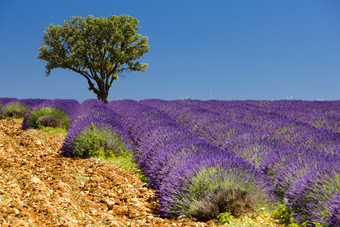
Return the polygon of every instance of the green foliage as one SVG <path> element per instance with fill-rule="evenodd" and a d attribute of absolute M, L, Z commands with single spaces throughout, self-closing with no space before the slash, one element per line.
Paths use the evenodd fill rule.
<path fill-rule="evenodd" d="M 217 217 L 222 226 L 235 227 L 249 227 L 270 226 L 276 226 L 272 219 L 270 217 L 269 213 L 263 210 L 259 212 L 259 216 L 255 218 L 253 217 L 247 217 L 247 216 L 240 218 L 235 218 L 230 212 L 220 213 Z"/>
<path fill-rule="evenodd" d="M 76 156 L 85 158 L 90 157 L 98 157 L 109 161 L 120 166 L 124 169 L 131 170 L 136 172 L 140 172 L 136 163 L 133 157 L 133 152 L 127 149 L 125 145 L 121 140 L 117 134 L 111 130 L 107 128 L 99 128 L 91 124 L 90 128 L 81 132 L 77 139 L 76 139 L 74 148 Z M 144 178 L 141 176 L 142 179 L 146 179 Z"/>
<path fill-rule="evenodd" d="M 41 126 L 39 125 L 37 129 L 41 130 L 48 133 L 49 134 L 61 134 L 65 135 L 67 134 L 67 130 L 64 128 L 57 128 L 49 127 Z"/>
<path fill-rule="evenodd" d="M 271 214 L 272 218 L 276 219 L 279 224 L 283 224 L 287 225 L 295 223 L 294 222 L 294 218 L 292 215 L 292 210 L 284 203 L 279 203 L 277 206 L 277 208 L 271 212 Z"/>
<path fill-rule="evenodd" d="M 295 223 L 294 217 L 292 215 L 293 211 L 283 202 L 279 202 L 281 203 L 278 203 L 277 208 L 271 212 L 271 216 L 274 221 L 285 226 L 290 227 L 305 227 L 310 226 L 309 222 L 307 221 L 306 221 L 302 223 Z M 322 225 L 319 223 L 314 222 L 312 223 L 314 227 L 322 227 L 325 225 Z"/>
<path fill-rule="evenodd" d="M 59 25 L 50 25 L 44 33 L 44 42 L 39 49 L 40 53 L 38 58 L 47 61 L 46 70 L 46 75 L 50 75 L 52 69 L 59 68 L 68 69 L 80 74 L 85 77 L 89 85 L 89 90 L 91 90 L 97 95 L 98 99 L 107 103 L 109 88 L 112 86 L 113 80 L 117 79 L 119 74 L 125 71 L 146 71 L 147 64 L 135 61 L 149 51 L 148 38 L 137 33 L 139 21 L 135 18 L 125 15 L 118 16 L 110 15 L 108 19 L 103 17 L 97 18 L 90 15 L 86 18 L 78 16 L 64 21 L 63 26 Z"/>
<path fill-rule="evenodd" d="M 145 177 L 140 170 L 138 165 L 136 164 L 134 159 L 133 156 L 133 152 L 129 150 L 125 147 L 122 147 L 121 150 L 121 154 L 118 156 L 112 156 L 109 158 L 107 158 L 111 163 L 116 164 L 123 168 L 123 169 L 130 170 L 140 173 L 140 174 L 139 178 L 142 180 L 147 181 L 146 175 Z"/>
<path fill-rule="evenodd" d="M 77 138 L 75 142 L 74 148 L 76 156 L 82 157 L 84 158 L 100 156 L 106 158 L 112 157 L 116 154 L 118 156 L 121 150 L 120 147 L 124 146 L 122 141 L 120 140 L 118 135 L 114 132 L 109 129 L 103 128 L 98 128 L 92 123 L 90 127 L 86 130 L 82 131 Z M 109 146 L 112 149 L 104 149 Z"/>
<path fill-rule="evenodd" d="M 23 104 L 19 102 L 15 102 L 7 106 L 3 112 L 3 113 L 2 117 L 7 118 L 13 118 L 17 119 L 19 118 L 23 118 L 27 112 L 28 112 L 29 108 Z"/>
<path fill-rule="evenodd" d="M 229 212 L 224 212 L 226 213 L 220 213 L 217 217 L 219 220 L 221 224 L 229 223 L 233 221 L 234 219 L 235 221 L 235 217 Z"/>
<path fill-rule="evenodd" d="M 141 181 L 145 183 L 148 183 L 148 179 L 147 176 L 146 176 L 141 172 L 143 171 L 139 171 L 139 176 L 138 176 Z"/>
<path fill-rule="evenodd" d="M 68 115 L 62 111 L 56 108 L 50 107 L 43 107 L 33 110 L 28 118 L 28 123 L 27 123 L 29 128 L 39 128 L 39 126 L 37 123 L 40 117 L 48 115 L 54 116 L 62 121 L 65 128 L 66 129 L 70 128 L 69 127 L 70 121 Z"/>

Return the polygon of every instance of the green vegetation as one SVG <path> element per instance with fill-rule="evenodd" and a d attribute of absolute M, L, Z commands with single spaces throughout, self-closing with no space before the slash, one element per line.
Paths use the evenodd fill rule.
<path fill-rule="evenodd" d="M 41 117 L 46 116 L 52 116 L 57 118 L 60 119 L 61 123 L 59 124 L 53 124 L 57 126 L 56 127 L 68 129 L 69 127 L 70 121 L 68 115 L 64 112 L 56 108 L 50 107 L 43 107 L 36 109 L 31 112 L 29 117 L 28 118 L 28 123 L 27 123 L 29 128 L 37 128 L 45 126 L 45 127 L 49 125 L 39 124 L 39 119 L 42 120 Z"/>
<path fill-rule="evenodd" d="M 290 208 L 285 205 L 287 204 L 283 203 L 279 203 L 277 206 L 277 208 L 271 212 L 271 214 L 272 218 L 276 219 L 277 223 L 286 225 L 286 226 L 290 225 L 294 223 L 294 217 L 292 216 L 292 212 Z"/>
<path fill-rule="evenodd" d="M 277 208 L 271 212 L 271 219 L 277 223 L 289 227 L 306 227 L 311 226 L 310 224 L 308 221 L 306 221 L 302 223 L 296 223 L 294 217 L 292 216 L 293 212 L 284 202 L 280 202 L 279 204 L 278 202 Z M 325 227 L 325 226 L 320 224 L 320 223 L 315 222 L 311 223 L 313 224 L 312 226 L 317 227 Z"/>
<path fill-rule="evenodd" d="M 38 129 L 48 133 L 49 134 L 61 134 L 65 136 L 66 136 L 67 132 L 68 131 L 64 128 L 62 128 L 58 127 L 60 128 L 47 127 L 39 125 L 38 126 L 37 130 Z"/>
<path fill-rule="evenodd" d="M 301 223 L 294 223 L 295 219 L 292 215 L 292 210 L 284 203 L 278 203 L 276 209 L 269 211 L 265 211 L 265 209 L 260 209 L 259 214 L 256 218 L 247 216 L 239 218 L 235 218 L 230 212 L 221 213 L 216 217 L 223 226 L 234 227 L 248 227 L 252 226 L 256 227 L 261 226 L 272 226 L 273 222 L 279 226 L 294 227 L 307 227 L 312 225 L 308 221 Z M 317 227 L 326 227 L 313 221 L 312 226 Z M 258 223 L 261 222 L 261 224 Z"/>
<path fill-rule="evenodd" d="M 19 102 L 14 102 L 6 107 L 4 111 L 3 109 L 3 113 L 2 117 L 5 118 L 10 118 L 14 119 L 23 118 L 30 108 Z"/>
<path fill-rule="evenodd" d="M 91 124 L 91 127 L 86 130 L 82 131 L 76 140 L 74 148 L 76 156 L 85 158 L 90 157 L 99 157 L 109 161 L 120 166 L 124 169 L 131 170 L 138 172 L 138 166 L 135 162 L 133 156 L 133 152 L 127 149 L 124 143 L 117 134 L 110 129 L 105 127 L 99 128 Z"/>
<path fill-rule="evenodd" d="M 221 213 L 216 217 L 219 219 L 220 223 L 224 224 L 226 223 L 235 222 L 235 217 L 229 212 L 225 212 L 227 213 Z"/>

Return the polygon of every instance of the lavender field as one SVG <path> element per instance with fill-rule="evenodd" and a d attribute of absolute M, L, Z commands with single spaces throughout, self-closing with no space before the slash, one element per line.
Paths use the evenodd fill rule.
<path fill-rule="evenodd" d="M 87 100 L 80 104 L 74 100 L 23 100 L 4 98 L 0 100 L 1 115 L 15 116 L 7 108 L 13 104 L 27 108 L 22 125 L 24 129 L 34 127 L 38 121 L 63 126 L 69 130 L 62 148 L 62 155 L 87 157 L 101 153 L 119 155 L 133 150 L 133 157 L 146 176 L 150 187 L 156 190 L 160 205 L 160 212 L 163 217 L 174 218 L 182 215 L 204 221 L 215 218 L 222 213 L 230 213 L 234 216 L 254 215 L 261 210 L 273 210 L 279 204 L 285 204 L 292 214 L 295 222 L 311 225 L 340 226 L 340 101 L 305 101 L 293 100 L 271 101 L 219 101 L 181 100 L 169 101 L 153 99 L 137 101 L 129 100 L 118 100 L 105 104 L 96 100 Z M 48 111 L 38 111 L 46 106 Z"/>

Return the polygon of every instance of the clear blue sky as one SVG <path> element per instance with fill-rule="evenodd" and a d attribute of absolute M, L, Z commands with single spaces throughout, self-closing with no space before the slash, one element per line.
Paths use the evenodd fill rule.
<path fill-rule="evenodd" d="M 140 61 L 149 64 L 147 72 L 131 72 L 116 80 L 110 91 L 110 100 L 121 99 L 132 99 L 136 100 L 155 98 L 170 100 L 182 98 L 200 99 L 247 100 L 277 100 L 289 98 L 307 100 L 340 100 L 340 0 L 167 0 L 66 0 L 51 1 L 45 0 L 0 0 L 0 97 L 33 98 L 72 98 L 81 101 L 97 96 L 87 90 L 88 86 L 84 78 L 72 71 L 61 69 L 53 70 L 50 77 L 45 76 L 45 61 L 37 59 L 38 53 L 43 37 L 43 33 L 50 24 L 61 24 L 72 16 L 84 16 L 107 17 L 111 14 L 116 15 L 127 14 L 140 20 L 140 28 L 139 33 L 149 38 L 150 51 Z"/>

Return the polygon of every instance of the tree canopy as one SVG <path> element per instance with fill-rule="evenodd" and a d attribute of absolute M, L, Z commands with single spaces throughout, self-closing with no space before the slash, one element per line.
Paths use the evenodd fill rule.
<path fill-rule="evenodd" d="M 149 51 L 148 38 L 137 33 L 139 21 L 135 18 L 125 15 L 118 16 L 110 15 L 108 19 L 103 17 L 96 18 L 91 15 L 85 18 L 79 16 L 73 17 L 69 20 L 65 20 L 63 25 L 50 25 L 44 33 L 43 42 L 39 50 L 40 52 L 38 58 L 47 61 L 46 68 L 46 75 L 49 76 L 52 69 L 59 68 L 69 69 L 81 75 L 86 78 L 90 89 L 96 94 L 98 99 L 108 103 L 108 98 L 109 90 L 112 85 L 113 81 L 117 79 L 120 74 L 125 71 L 146 71 L 148 64 L 135 61 Z"/>

